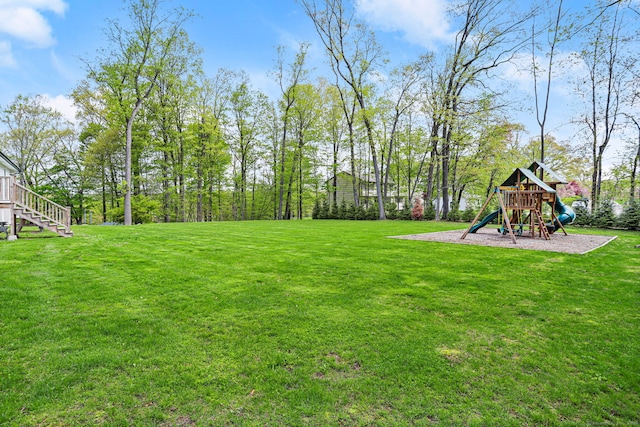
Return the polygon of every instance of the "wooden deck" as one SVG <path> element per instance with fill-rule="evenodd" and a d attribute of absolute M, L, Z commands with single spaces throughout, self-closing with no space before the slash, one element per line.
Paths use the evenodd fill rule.
<path fill-rule="evenodd" d="M 69 207 L 64 207 L 18 183 L 16 177 L 12 176 L 0 177 L 0 208 L 8 218 L 7 222 L 10 224 L 9 239 L 17 237 L 23 223 L 30 223 L 54 232 L 63 237 L 72 237 L 71 224 L 71 211 Z"/>

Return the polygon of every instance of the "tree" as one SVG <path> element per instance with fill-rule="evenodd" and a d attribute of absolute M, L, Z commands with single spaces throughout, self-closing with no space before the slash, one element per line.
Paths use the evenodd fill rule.
<path fill-rule="evenodd" d="M 481 78 L 492 70 L 511 60 L 527 41 L 523 27 L 532 15 L 513 16 L 509 11 L 516 10 L 511 0 L 468 0 L 457 9 L 458 17 L 462 19 L 462 28 L 456 33 L 452 51 L 447 60 L 442 77 L 444 84 L 441 105 L 443 112 L 442 123 L 438 125 L 442 134 L 441 142 L 443 218 L 446 219 L 449 210 L 451 146 L 456 142 L 453 138 L 459 118 L 459 110 L 465 91 L 479 83 Z"/>
<path fill-rule="evenodd" d="M 386 163 L 384 169 L 383 194 L 385 200 L 388 192 L 391 163 L 394 154 L 396 135 L 401 117 L 413 108 L 419 100 L 421 85 L 424 79 L 423 73 L 426 68 L 427 63 L 431 61 L 431 57 L 424 55 L 419 61 L 407 64 L 393 70 L 390 75 L 389 87 L 386 92 L 386 98 L 390 100 L 394 99 L 392 108 L 391 127 L 388 137 L 388 143 L 386 149 Z M 409 198 L 411 201 L 411 194 Z"/>
<path fill-rule="evenodd" d="M 186 45 L 185 40 L 187 36 L 183 29 L 187 20 L 193 15 L 181 7 L 167 13 L 161 9 L 162 0 L 131 0 L 127 7 L 130 27 L 126 27 L 116 20 L 110 20 L 106 35 L 111 47 L 103 51 L 97 65 L 89 67 L 89 77 L 101 87 L 110 92 L 113 101 L 126 119 L 124 217 L 124 225 L 132 225 L 131 207 L 132 185 L 132 143 L 134 122 L 143 105 L 156 89 L 161 74 L 181 55 L 188 54 L 179 48 Z"/>
<path fill-rule="evenodd" d="M 222 219 L 222 188 L 225 170 L 230 161 L 227 142 L 224 133 L 227 111 L 232 88 L 233 73 L 221 68 L 213 79 L 202 76 L 197 88 L 195 109 L 196 121 L 192 126 L 195 156 L 197 202 L 196 215 L 198 221 L 204 221 L 203 195 L 205 186 L 208 186 L 209 208 L 209 221 L 213 216 L 213 193 L 215 185 L 217 192 L 218 219 Z"/>
<path fill-rule="evenodd" d="M 280 142 L 280 161 L 278 193 L 278 203 L 277 220 L 283 219 L 283 209 L 285 178 L 285 167 L 287 139 L 287 133 L 289 129 L 290 116 L 290 112 L 296 102 L 298 89 L 299 85 L 305 81 L 309 73 L 305 68 L 305 62 L 307 53 L 309 46 L 306 42 L 299 45 L 299 49 L 294 61 L 290 66 L 288 71 L 285 71 L 284 56 L 285 48 L 280 46 L 277 51 L 277 56 L 276 69 L 274 73 L 282 94 L 280 105 L 282 112 L 282 136 Z"/>
<path fill-rule="evenodd" d="M 291 185 L 297 168 L 298 203 L 297 215 L 298 219 L 302 219 L 303 215 L 303 203 L 304 181 L 305 174 L 304 165 L 305 156 L 304 149 L 310 138 L 308 134 L 312 133 L 314 127 L 320 114 L 319 107 L 321 103 L 319 94 L 314 86 L 307 84 L 298 86 L 298 99 L 292 110 L 293 128 L 296 142 L 296 146 L 293 158 L 290 179 L 287 194 L 286 213 L 285 218 L 291 218 Z"/>
<path fill-rule="evenodd" d="M 44 105 L 44 98 L 40 96 L 31 97 L 19 95 L 9 105 L 0 112 L 0 121 L 7 129 L 1 134 L 0 143 L 0 148 L 13 159 L 22 171 L 23 184 L 36 187 L 41 184 L 41 180 L 46 177 L 47 169 L 53 166 L 54 156 L 65 140 L 73 136 L 73 129 L 71 124 L 65 120 L 60 112 Z"/>
<path fill-rule="evenodd" d="M 624 14 L 620 4 L 611 8 L 605 7 L 599 11 L 597 22 L 586 29 L 587 37 L 587 44 L 579 54 L 587 67 L 587 77 L 579 83 L 581 87 L 587 86 L 587 98 L 588 111 L 584 113 L 583 119 L 588 129 L 591 149 L 592 167 L 592 182 L 591 201 L 593 211 L 597 208 L 601 192 L 603 165 L 603 155 L 609 144 L 615 131 L 620 110 L 621 90 L 625 73 L 629 72 L 623 60 L 624 42 L 622 35 L 624 23 Z"/>
<path fill-rule="evenodd" d="M 629 194 L 630 204 L 633 204 L 636 196 L 636 182 L 638 174 L 638 170 L 640 166 L 640 125 L 636 119 L 632 118 L 633 121 L 638 131 L 638 138 L 634 148 L 634 144 L 630 144 L 631 147 L 629 151 L 632 153 L 630 157 L 632 158 L 631 164 L 630 185 L 630 192 Z"/>
<path fill-rule="evenodd" d="M 319 85 L 320 97 L 323 101 L 321 112 L 322 116 L 321 120 L 324 125 L 320 130 L 324 135 L 323 139 L 327 140 L 331 146 L 330 157 L 327 162 L 330 166 L 330 173 L 332 181 L 329 189 L 332 193 L 330 200 L 337 204 L 337 180 L 338 170 L 340 163 L 340 151 L 343 145 L 343 140 L 346 129 L 346 119 L 344 115 L 339 91 L 337 87 L 329 84 L 326 80 L 321 79 Z"/>
<path fill-rule="evenodd" d="M 535 40 L 536 36 L 535 23 L 532 32 L 532 36 L 533 78 L 536 115 L 536 119 L 540 128 L 540 161 L 545 163 L 545 128 L 549 107 L 549 103 L 551 87 L 552 72 L 556 47 L 561 41 L 561 24 L 564 14 L 562 9 L 563 5 L 563 0 L 559 0 L 553 24 L 550 27 L 551 36 L 548 42 L 549 47 L 547 68 L 546 87 L 544 98 L 544 104 L 541 108 L 538 90 L 538 66 L 536 58 L 536 49 Z M 542 180 L 544 171 L 540 167 L 540 177 Z"/>
<path fill-rule="evenodd" d="M 366 95 L 369 90 L 367 78 L 383 58 L 383 51 L 376 41 L 374 33 L 370 31 L 364 23 L 356 20 L 352 11 L 347 11 L 344 0 L 323 0 L 325 8 L 319 8 L 315 0 L 300 0 L 306 13 L 312 21 L 329 55 L 333 71 L 346 84 L 351 88 L 360 108 L 369 146 L 374 173 L 379 215 L 379 219 L 385 219 L 384 202 L 381 181 L 381 176 L 370 113 L 367 108 Z"/>
<path fill-rule="evenodd" d="M 265 128 L 264 123 L 267 106 L 266 95 L 250 88 L 247 75 L 241 75 L 240 80 L 235 87 L 231 95 L 230 104 L 232 119 L 232 126 L 230 138 L 231 148 L 233 155 L 235 207 L 236 219 L 247 220 L 247 189 L 250 169 L 254 167 L 258 159 L 259 149 L 258 145 L 259 139 Z M 236 214 L 239 208 L 239 216 Z"/>

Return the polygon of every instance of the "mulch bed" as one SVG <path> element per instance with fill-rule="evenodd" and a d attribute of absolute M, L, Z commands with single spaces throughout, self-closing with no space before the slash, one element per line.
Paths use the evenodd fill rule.
<path fill-rule="evenodd" d="M 582 234 L 570 234 L 566 236 L 561 232 L 552 234 L 549 241 L 539 237 L 531 238 L 528 234 L 516 238 L 516 244 L 513 243 L 509 235 L 503 235 L 494 228 L 483 228 L 474 233 L 468 233 L 464 240 L 460 238 L 466 230 L 457 230 L 400 236 L 390 236 L 390 238 L 430 241 L 448 243 L 489 246 L 531 250 L 536 250 L 574 254 L 584 254 L 599 248 L 614 240 L 618 236 L 609 236 Z"/>

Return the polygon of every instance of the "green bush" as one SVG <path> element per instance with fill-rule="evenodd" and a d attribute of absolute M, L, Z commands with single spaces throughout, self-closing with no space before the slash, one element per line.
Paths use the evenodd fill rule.
<path fill-rule="evenodd" d="M 132 222 L 135 224 L 149 223 L 154 221 L 160 213 L 161 207 L 160 202 L 141 194 L 132 197 L 131 206 Z M 107 211 L 107 217 L 111 221 L 120 223 L 124 223 L 124 204 L 123 199 L 120 199 L 120 206 L 112 208 Z"/>
<path fill-rule="evenodd" d="M 328 219 L 329 217 L 329 210 L 328 201 L 325 199 L 323 199 L 321 205 L 318 216 L 318 219 Z"/>
<path fill-rule="evenodd" d="M 312 219 L 319 219 L 320 209 L 321 209 L 320 200 L 319 198 L 316 198 L 312 212 Z"/>
<path fill-rule="evenodd" d="M 388 203 L 385 210 L 386 210 L 386 218 L 390 220 L 394 220 L 397 219 L 398 215 L 397 205 L 394 203 Z"/>
<path fill-rule="evenodd" d="M 477 213 L 471 206 L 467 206 L 467 208 L 462 212 L 461 216 L 461 220 L 465 222 L 472 222 L 475 217 Z"/>
<path fill-rule="evenodd" d="M 329 216 L 330 219 L 339 219 L 339 208 L 337 203 L 333 203 L 333 204 L 330 209 Z"/>
<path fill-rule="evenodd" d="M 601 228 L 608 228 L 614 226 L 616 222 L 615 216 L 613 212 L 613 203 L 610 201 L 602 201 L 599 205 L 594 214 L 594 226 Z"/>
<path fill-rule="evenodd" d="M 405 203 L 404 207 L 398 213 L 398 219 L 403 220 L 411 220 L 411 210 L 408 203 Z"/>
<path fill-rule="evenodd" d="M 630 230 L 640 230 L 640 200 L 633 200 L 625 209 L 622 214 L 618 219 L 617 224 L 619 227 L 624 228 Z"/>
<path fill-rule="evenodd" d="M 350 203 L 346 213 L 346 215 L 345 219 L 351 220 L 355 220 L 356 218 L 356 213 L 357 209 L 354 203 L 352 203 L 354 202 Z"/>
<path fill-rule="evenodd" d="M 347 219 L 347 210 L 346 201 L 343 199 L 338 209 L 338 219 L 343 219 L 341 220 Z"/>
<path fill-rule="evenodd" d="M 447 216 L 447 220 L 449 221 L 456 222 L 460 221 L 461 217 L 461 215 L 460 211 L 456 208 L 451 210 L 450 210 Z"/>
<path fill-rule="evenodd" d="M 425 205 L 423 215 L 424 220 L 435 220 L 436 216 L 436 213 L 435 208 L 431 202 L 427 202 Z"/>
<path fill-rule="evenodd" d="M 371 203 L 367 208 L 366 210 L 365 219 L 370 220 L 375 220 L 379 219 L 378 203 Z"/>
<path fill-rule="evenodd" d="M 574 210 L 576 217 L 572 225 L 581 226 L 593 226 L 593 217 L 590 213 L 585 207 L 581 206 L 576 206 Z"/>

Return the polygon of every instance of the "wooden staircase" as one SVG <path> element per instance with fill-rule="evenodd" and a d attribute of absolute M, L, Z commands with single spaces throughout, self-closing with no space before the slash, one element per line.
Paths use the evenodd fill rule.
<path fill-rule="evenodd" d="M 17 235 L 25 222 L 47 229 L 63 237 L 72 237 L 73 233 L 71 230 L 71 213 L 70 208 L 62 206 L 41 195 L 38 194 L 18 183 L 14 176 L 8 177 L 0 177 L 0 208 L 8 208 L 11 213 L 13 234 Z"/>

